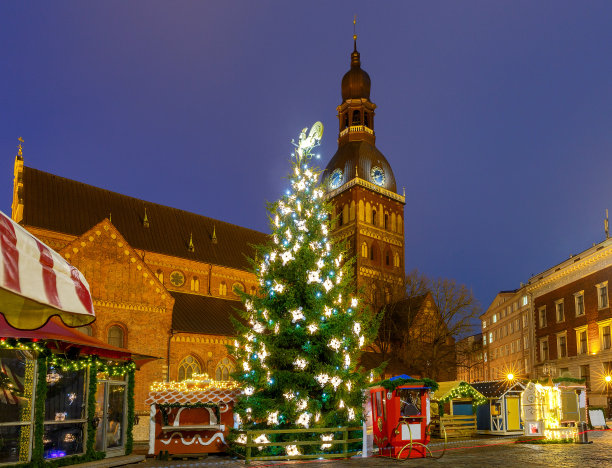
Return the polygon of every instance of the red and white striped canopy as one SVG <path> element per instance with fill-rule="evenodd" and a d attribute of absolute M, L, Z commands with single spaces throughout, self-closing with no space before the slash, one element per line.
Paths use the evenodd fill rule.
<path fill-rule="evenodd" d="M 66 261 L 56 252 L 44 244 L 0 211 L 0 311 L 12 327 L 20 329 L 36 329 L 41 327 L 54 315 L 59 316 L 66 325 L 73 327 L 86 325 L 96 320 L 88 283 L 80 271 Z"/>

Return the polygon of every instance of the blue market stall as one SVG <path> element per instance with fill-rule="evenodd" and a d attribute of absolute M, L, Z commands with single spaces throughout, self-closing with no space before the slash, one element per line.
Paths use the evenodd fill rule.
<path fill-rule="evenodd" d="M 477 417 L 477 433 L 503 435 L 517 435 L 523 433 L 521 414 L 521 394 L 525 388 L 523 383 L 516 381 L 512 381 L 504 380 L 502 381 L 493 381 L 473 383 L 470 385 L 477 391 L 488 399 L 488 404 L 479 406 L 476 413 Z"/>

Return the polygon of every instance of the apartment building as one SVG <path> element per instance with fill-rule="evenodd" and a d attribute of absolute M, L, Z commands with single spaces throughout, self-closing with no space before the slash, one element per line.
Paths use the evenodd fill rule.
<path fill-rule="evenodd" d="M 502 291 L 498 293 L 484 314 L 480 316 L 482 327 L 484 374 L 485 381 L 504 378 L 509 374 L 523 378 L 531 377 L 533 360 L 531 354 L 531 345 L 533 341 L 530 323 L 532 315 L 530 298 L 524 286 L 516 290 Z"/>

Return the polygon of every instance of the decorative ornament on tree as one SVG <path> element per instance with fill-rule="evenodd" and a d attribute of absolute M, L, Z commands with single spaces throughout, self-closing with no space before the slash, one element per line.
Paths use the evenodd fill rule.
<path fill-rule="evenodd" d="M 356 368 L 362 349 L 377 334 L 373 314 L 361 307 L 355 297 L 356 287 L 352 274 L 355 259 L 348 258 L 341 243 L 332 243 L 328 237 L 330 205 L 323 199 L 325 192 L 319 184 L 320 172 L 309 165 L 314 156 L 313 151 L 320 143 L 323 127 L 318 121 L 311 129 L 302 130 L 293 155 L 287 193 L 278 201 L 269 205 L 271 233 L 271 241 L 267 245 L 256 247 L 256 257 L 251 263 L 260 287 L 253 295 L 237 290 L 245 305 L 240 321 L 234 323 L 239 333 L 234 347 L 228 348 L 238 361 L 238 371 L 232 376 L 246 389 L 234 408 L 241 430 L 291 429 L 317 427 L 353 426 L 362 419 L 362 392 L 366 385 L 365 375 Z M 305 445 L 287 445 L 283 450 L 288 455 L 315 452 L 320 447 Z M 272 442 L 292 442 L 301 440 L 302 434 L 271 434 Z M 271 451 L 270 447 L 260 447 L 264 451 Z M 233 436 L 235 441 L 245 439 Z"/>

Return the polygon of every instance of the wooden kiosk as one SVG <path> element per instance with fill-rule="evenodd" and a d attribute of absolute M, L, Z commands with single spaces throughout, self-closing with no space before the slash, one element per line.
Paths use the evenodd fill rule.
<path fill-rule="evenodd" d="M 430 440 L 429 426 L 430 422 L 430 390 L 437 388 L 436 383 L 428 379 L 420 380 L 412 379 L 406 375 L 392 378 L 370 388 L 374 441 L 381 455 L 398 459 L 413 458 L 424 458 L 427 454 L 427 445 Z"/>
<path fill-rule="evenodd" d="M 431 399 L 432 403 L 432 432 L 434 436 L 443 438 L 470 437 L 475 436 L 477 431 L 476 420 L 476 411 L 478 406 L 488 403 L 488 399 L 483 395 L 472 387 L 469 383 L 462 381 L 439 382 L 439 388 L 433 394 Z"/>

